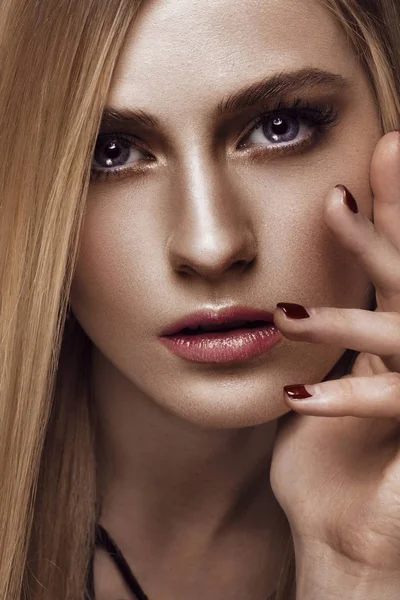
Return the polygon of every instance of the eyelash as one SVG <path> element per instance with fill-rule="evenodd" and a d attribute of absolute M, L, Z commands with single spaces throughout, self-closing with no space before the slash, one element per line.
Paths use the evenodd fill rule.
<path fill-rule="evenodd" d="M 251 154 L 253 159 L 264 158 L 267 154 L 278 155 L 285 155 L 308 148 L 321 137 L 324 131 L 338 124 L 338 110 L 331 104 L 317 104 L 297 98 L 291 103 L 281 100 L 274 107 L 262 112 L 245 128 L 245 133 L 242 133 L 238 148 L 244 148 Z M 310 125 L 314 127 L 314 131 L 299 142 L 279 144 L 273 147 L 267 145 L 257 149 L 251 149 L 243 139 L 247 140 L 256 129 L 265 122 L 276 116 L 296 118 L 300 121 L 305 121 Z M 132 135 L 124 134 L 105 133 L 99 135 L 98 140 L 102 137 L 109 137 L 115 140 L 122 140 L 141 152 L 146 155 L 146 159 L 141 159 L 132 166 L 110 169 L 91 167 L 91 181 L 105 180 L 115 178 L 124 177 L 129 173 L 142 173 L 148 169 L 141 164 L 148 161 L 155 162 L 155 158 L 150 154 L 146 154 L 147 150 L 143 146 L 140 139 Z"/>

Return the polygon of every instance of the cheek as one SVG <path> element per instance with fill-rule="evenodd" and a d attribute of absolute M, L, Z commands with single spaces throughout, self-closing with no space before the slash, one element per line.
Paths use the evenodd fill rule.
<path fill-rule="evenodd" d="M 157 245 L 157 234 L 147 226 L 146 227 L 136 218 L 127 216 L 126 210 L 114 206 L 106 208 L 99 203 L 94 207 L 94 201 L 87 212 L 83 230 L 80 250 L 71 290 L 70 301 L 72 309 L 82 326 L 93 340 L 98 336 L 115 336 L 131 324 L 136 337 L 141 335 L 145 329 L 147 310 L 154 292 L 154 281 L 160 281 L 159 249 Z"/>
<path fill-rule="evenodd" d="M 370 163 L 378 134 L 370 139 L 344 140 L 341 134 L 339 143 L 327 145 L 326 149 L 276 166 L 271 164 L 264 173 L 264 179 L 248 179 L 248 186 L 253 186 L 248 197 L 260 198 L 255 221 L 257 229 L 262 276 L 267 287 L 266 296 L 281 301 L 295 302 L 318 306 L 331 305 L 339 307 L 367 307 L 369 303 L 367 293 L 370 288 L 368 279 L 353 255 L 343 248 L 324 221 L 324 206 L 329 190 L 339 183 L 345 184 L 353 193 L 363 214 L 370 218 L 372 214 L 372 194 L 370 186 Z M 265 181 L 269 181 L 266 193 Z"/>
<path fill-rule="evenodd" d="M 328 191 L 338 183 L 344 184 L 351 190 L 365 215 L 371 216 L 372 199 L 369 181 L 370 163 L 377 135 L 367 134 L 361 140 L 359 131 L 345 137 L 342 131 L 324 147 L 296 158 L 274 161 L 264 166 L 228 175 L 237 185 L 236 192 L 257 242 L 258 254 L 258 268 L 248 292 L 250 301 L 253 289 L 255 304 L 263 299 L 266 306 L 286 301 L 312 305 L 360 306 L 369 283 L 352 256 L 340 246 L 324 222 L 323 205 Z M 75 314 L 92 339 L 100 330 L 103 336 L 122 334 L 137 339 L 155 330 L 154 315 L 164 316 L 178 305 L 184 311 L 186 298 L 194 299 L 188 282 L 179 288 L 173 283 L 165 249 L 167 240 L 172 231 L 176 206 L 169 206 L 162 189 L 126 192 L 115 186 L 105 185 L 101 192 L 94 187 L 88 199 L 88 206 L 79 257 L 71 290 L 70 303 Z M 171 297 L 171 307 L 165 301 L 165 297 Z M 158 198 L 163 198 L 162 207 Z"/>

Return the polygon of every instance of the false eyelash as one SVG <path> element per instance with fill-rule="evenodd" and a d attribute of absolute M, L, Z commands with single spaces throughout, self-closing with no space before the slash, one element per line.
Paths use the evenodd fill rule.
<path fill-rule="evenodd" d="M 335 126 L 339 120 L 338 110 L 331 104 L 327 103 L 319 103 L 302 99 L 303 98 L 296 98 L 292 101 L 281 99 L 277 102 L 266 109 L 247 125 L 244 133 L 242 132 L 238 148 L 242 148 L 246 143 L 242 139 L 247 139 L 254 130 L 266 120 L 277 114 L 303 118 L 309 121 L 320 133 L 325 129 Z M 135 175 L 145 174 L 148 170 L 149 166 L 142 163 L 155 162 L 156 160 L 152 155 L 148 154 L 146 158 L 138 160 L 135 167 L 123 167 L 111 170 L 91 168 L 90 175 L 92 181 L 123 177 L 129 172 Z M 272 150 L 266 148 L 253 151 L 257 154 L 275 153 L 288 151 L 301 147 L 302 143 L 287 144 Z M 137 140 L 137 138 L 128 134 L 117 134 L 122 139 L 133 138 Z M 141 150 L 145 153 L 145 149 Z"/>
<path fill-rule="evenodd" d="M 274 105 L 263 111 L 248 127 L 245 137 L 248 137 L 249 134 L 266 120 L 275 114 L 283 114 L 291 116 L 302 117 L 308 120 L 314 125 L 321 128 L 326 127 L 334 127 L 338 122 L 338 111 L 331 103 L 320 104 L 304 100 L 300 98 L 296 98 L 292 103 L 282 99 Z"/>
<path fill-rule="evenodd" d="M 316 124 L 332 125 L 336 123 L 338 119 L 338 110 L 331 104 L 326 103 L 322 104 L 315 103 L 298 98 L 297 98 L 291 103 L 289 103 L 284 100 L 280 100 L 277 104 L 268 111 L 267 114 L 281 111 L 291 114 L 302 114 L 309 115 L 311 120 Z"/>
<path fill-rule="evenodd" d="M 109 135 L 129 143 L 144 154 L 145 158 L 137 161 L 135 167 L 123 167 L 111 169 L 100 169 L 95 167 L 91 167 L 90 172 L 90 182 L 98 180 L 105 180 L 112 178 L 124 177 L 128 171 L 132 172 L 136 175 L 145 174 L 148 170 L 148 165 L 144 166 L 142 162 L 156 162 L 156 158 L 150 154 L 147 148 L 144 148 L 140 142 L 140 139 L 133 135 L 126 133 L 122 133 L 116 134 L 110 133 L 108 134 L 99 134 L 102 135 Z"/>

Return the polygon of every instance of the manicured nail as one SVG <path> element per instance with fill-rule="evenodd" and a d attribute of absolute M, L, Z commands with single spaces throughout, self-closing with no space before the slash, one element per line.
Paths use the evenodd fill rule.
<path fill-rule="evenodd" d="M 313 395 L 308 392 L 303 384 L 299 384 L 295 385 L 285 386 L 284 389 L 285 393 L 288 395 L 291 400 L 295 401 L 300 400 L 311 397 Z"/>
<path fill-rule="evenodd" d="M 309 318 L 310 316 L 306 310 L 303 305 L 292 303 L 278 303 L 276 307 L 282 309 L 286 316 L 291 319 L 298 319 Z"/>
<path fill-rule="evenodd" d="M 337 188 L 342 191 L 343 195 L 343 201 L 344 203 L 352 212 L 356 214 L 359 212 L 358 208 L 357 203 L 354 197 L 345 185 L 340 184 L 335 186 Z"/>

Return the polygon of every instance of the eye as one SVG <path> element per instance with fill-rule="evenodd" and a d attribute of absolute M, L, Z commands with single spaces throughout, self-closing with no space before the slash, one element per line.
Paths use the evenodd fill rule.
<path fill-rule="evenodd" d="M 314 105 L 297 100 L 290 106 L 281 106 L 260 115 L 256 120 L 252 122 L 242 142 L 239 144 L 239 148 L 247 148 L 255 145 L 261 147 L 261 152 L 273 152 L 305 149 L 311 146 L 325 130 L 337 124 L 338 120 L 337 110 L 331 105 Z"/>
<path fill-rule="evenodd" d="M 265 139 L 272 145 L 293 141 L 300 137 L 301 139 L 310 129 L 310 124 L 297 116 L 287 115 L 282 114 L 264 118 L 260 126 L 255 129 L 253 135 L 253 143 L 262 143 Z"/>
<path fill-rule="evenodd" d="M 254 126 L 246 140 L 256 145 L 273 146 L 281 145 L 289 142 L 299 142 L 313 135 L 313 124 L 307 119 L 298 115 L 294 115 L 281 113 L 279 114 L 263 116 L 259 122 L 261 124 Z"/>
<path fill-rule="evenodd" d="M 140 143 L 133 136 L 129 136 L 114 133 L 112 134 L 100 134 L 97 139 L 92 164 L 92 178 L 108 176 L 112 173 L 118 173 L 117 167 L 126 167 L 137 163 L 143 160 L 152 160 L 153 157 L 149 156 L 144 150 L 143 152 L 136 147 Z"/>

